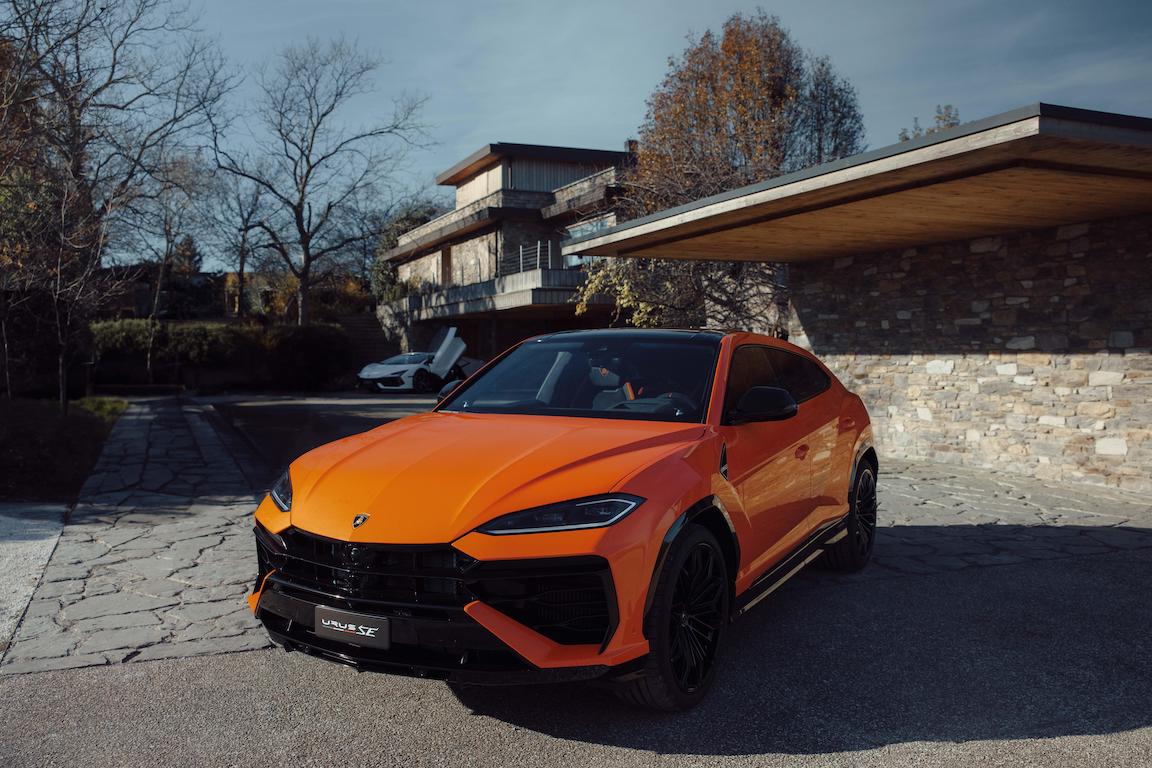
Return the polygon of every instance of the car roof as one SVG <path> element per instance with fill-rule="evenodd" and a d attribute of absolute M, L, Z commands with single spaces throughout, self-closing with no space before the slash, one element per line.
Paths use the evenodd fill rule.
<path fill-rule="evenodd" d="M 619 335 L 642 336 L 648 338 L 669 340 L 698 339 L 713 339 L 718 340 L 727 334 L 727 332 L 709 329 L 700 329 L 638 328 L 625 327 L 619 328 L 592 329 L 561 331 L 539 336 L 537 340 L 560 338 L 584 341 L 606 340 Z"/>

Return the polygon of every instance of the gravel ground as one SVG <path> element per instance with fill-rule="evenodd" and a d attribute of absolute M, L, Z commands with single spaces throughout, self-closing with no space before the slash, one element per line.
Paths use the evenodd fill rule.
<path fill-rule="evenodd" d="M 475 689 L 460 700 L 442 683 L 362 673 L 296 654 L 262 651 L 0 677 L 0 764 L 7 766 L 471 766 L 906 766 L 1146 766 L 1152 763 L 1152 655 L 1150 649 L 1152 558 L 1145 549 L 927 574 L 904 574 L 831 583 L 815 571 L 803 575 L 730 628 L 715 690 L 699 709 L 675 716 L 632 710 L 595 687 Z"/>
<path fill-rule="evenodd" d="M 60 504 L 28 503 L 0 503 L 0 655 L 4 652 L 35 589 L 60 535 L 67 508 Z"/>

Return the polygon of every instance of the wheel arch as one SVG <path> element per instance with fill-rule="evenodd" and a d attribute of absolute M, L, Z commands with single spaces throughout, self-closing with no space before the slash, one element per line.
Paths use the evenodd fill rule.
<path fill-rule="evenodd" d="M 644 607 L 644 620 L 647 621 L 657 584 L 672 545 L 679 536 L 691 526 L 698 525 L 705 527 L 717 539 L 729 571 L 728 587 L 729 591 L 729 605 L 733 605 L 735 598 L 735 582 L 740 560 L 740 547 L 735 528 L 722 502 L 716 496 L 710 496 L 696 502 L 687 509 L 672 523 L 661 542 L 659 554 L 649 582 Z"/>

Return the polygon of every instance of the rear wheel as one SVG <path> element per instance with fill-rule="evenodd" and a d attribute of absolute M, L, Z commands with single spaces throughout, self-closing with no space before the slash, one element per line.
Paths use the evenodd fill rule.
<path fill-rule="evenodd" d="M 842 571 L 854 571 L 862 569 L 870 559 L 874 544 L 878 507 L 876 473 L 875 467 L 867 461 L 860 461 L 850 495 L 850 508 L 846 522 L 847 536 L 825 550 L 820 563 L 830 568 Z"/>
<path fill-rule="evenodd" d="M 660 575 L 644 630 L 650 644 L 650 652 L 641 677 L 623 684 L 617 690 L 619 696 L 627 702 L 644 707 L 668 711 L 689 709 L 703 699 L 711 685 L 715 660 L 729 611 L 729 578 L 723 554 L 714 536 L 703 527 L 692 526 L 674 541 Z"/>

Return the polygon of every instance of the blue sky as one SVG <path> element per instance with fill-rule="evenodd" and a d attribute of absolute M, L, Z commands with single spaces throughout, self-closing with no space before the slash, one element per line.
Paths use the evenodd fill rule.
<path fill-rule="evenodd" d="M 351 122 L 368 122 L 386 110 L 391 96 L 405 90 L 428 98 L 424 114 L 434 145 L 411 156 L 408 184 L 430 186 L 434 175 L 489 141 L 506 141 L 619 149 L 642 120 L 645 99 L 665 72 L 668 57 L 684 49 L 686 34 L 719 27 L 732 12 L 760 7 L 777 15 L 804 48 L 831 56 L 838 69 L 857 86 L 871 148 L 890 144 L 915 115 L 929 123 L 937 103 L 953 103 L 967 121 L 1038 101 L 1152 116 L 1152 1 L 987 0 L 858 2 L 738 2 L 734 0 L 620 0 L 461 2 L 454 0 L 201 0 L 204 31 L 217 35 L 226 54 L 241 67 L 259 66 L 285 44 L 343 34 L 388 61 L 377 79 L 379 97 L 362 99 L 346 114 Z"/>

